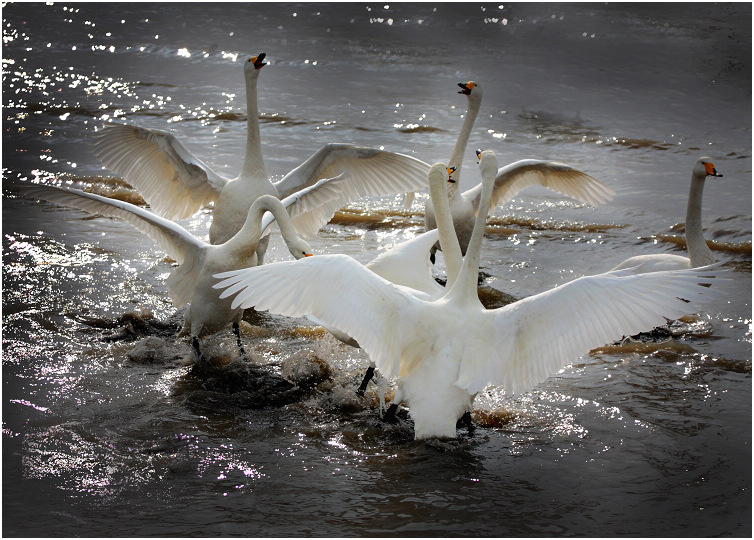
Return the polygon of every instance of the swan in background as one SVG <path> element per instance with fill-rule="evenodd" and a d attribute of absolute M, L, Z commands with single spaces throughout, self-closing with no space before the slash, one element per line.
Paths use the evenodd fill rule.
<path fill-rule="evenodd" d="M 334 177 L 344 172 L 349 175 L 349 184 L 341 190 L 339 208 L 362 197 L 392 194 L 425 187 L 429 165 L 412 157 L 367 147 L 333 143 L 327 144 L 276 183 L 271 182 L 266 173 L 262 154 L 257 99 L 257 82 L 261 68 L 265 65 L 263 53 L 244 62 L 247 106 L 247 136 L 244 162 L 240 174 L 234 179 L 222 177 L 190 152 L 170 133 L 131 125 L 109 124 L 94 136 L 94 152 L 103 165 L 118 174 L 135 187 L 157 214 L 170 219 L 185 219 L 213 200 L 215 204 L 209 235 L 211 244 L 221 244 L 236 234 L 243 224 L 250 205 L 261 196 L 267 194 L 283 199 L 302 189 L 316 184 L 320 179 Z M 311 219 L 305 207 L 294 221 L 295 228 L 305 236 L 314 235 L 324 223 Z M 261 261 L 266 242 L 257 252 Z"/>
<path fill-rule="evenodd" d="M 457 93 L 466 95 L 468 98 L 468 104 L 463 124 L 447 166 L 451 171 L 451 177 L 454 182 L 458 182 L 460 178 L 460 171 L 465 151 L 472 128 L 478 114 L 483 94 L 482 86 L 472 80 L 465 83 L 457 83 L 461 90 Z M 433 212 L 433 207 L 431 201 L 425 204 L 425 229 L 430 230 L 436 227 Z M 404 207 L 408 209 L 412 205 L 414 198 L 414 192 L 405 193 L 404 202 Z"/>
<path fill-rule="evenodd" d="M 525 187 L 539 185 L 556 192 L 594 206 L 605 202 L 614 196 L 614 191 L 590 176 L 572 167 L 558 162 L 529 159 L 525 159 L 510 164 L 498 170 L 494 190 L 490 204 L 482 209 L 486 214 L 509 201 Z M 447 185 L 447 196 L 454 225 L 462 253 L 465 254 L 473 228 L 476 215 L 480 209 L 481 183 L 461 193 L 459 187 L 460 173 L 465 151 L 475 119 L 478 113 L 483 93 L 480 85 L 472 80 L 466 83 L 458 83 L 469 102 L 465 119 L 448 165 L 453 172 L 449 175 Z M 434 198 L 425 204 L 425 229 L 430 230 L 436 227 L 436 221 L 434 213 Z M 431 254 L 431 259 L 434 263 L 434 249 Z"/>
<path fill-rule="evenodd" d="M 456 437 L 456 421 L 470 408 L 475 395 L 491 384 L 512 392 L 524 392 L 597 346 L 688 312 L 688 304 L 678 297 L 700 301 L 712 293 L 698 281 L 715 277 L 709 268 L 635 275 L 627 270 L 585 277 L 498 309 L 486 310 L 478 300 L 476 285 L 485 215 L 480 212 L 459 275 L 453 285 L 437 301 L 422 300 L 380 277 L 346 255 L 327 255 L 223 273 L 217 287 L 228 288 L 221 296 L 236 295 L 232 307 L 252 307 L 294 317 L 311 314 L 353 336 L 386 377 L 398 377 L 395 403 L 405 399 L 414 422 L 415 438 Z M 494 154 L 488 150 L 481 155 L 483 186 L 480 205 L 488 205 L 492 197 L 497 168 Z"/>
<path fill-rule="evenodd" d="M 301 204 L 301 200 L 311 196 L 321 203 L 323 199 L 336 199 L 339 195 L 338 183 L 322 180 L 321 184 L 298 193 L 282 201 L 270 195 L 265 195 L 257 199 L 248 211 L 246 221 L 238 233 L 222 244 L 212 245 L 198 239 L 182 227 L 143 208 L 124 202 L 77 190 L 17 181 L 10 184 L 30 198 L 42 199 L 101 215 L 120 218 L 151 238 L 178 264 L 167 279 L 168 294 L 176 308 L 189 304 L 179 336 L 191 336 L 193 345 L 200 357 L 198 338 L 218 332 L 232 322 L 239 347 L 243 351 L 238 324 L 242 315 L 242 309 L 231 307 L 230 300 L 220 298 L 219 293 L 211 286 L 217 281 L 211 276 L 218 272 L 245 268 L 257 264 L 256 248 L 263 231 L 277 220 L 283 237 L 292 256 L 298 259 L 312 255 L 312 248 L 296 234 L 286 209 Z"/>
<path fill-rule="evenodd" d="M 474 124 L 480 108 L 483 95 L 483 90 L 481 86 L 474 81 L 469 81 L 465 83 L 457 83 L 461 90 L 457 93 L 467 95 L 467 108 L 463 123 L 447 166 L 450 170 L 448 181 L 450 183 L 457 184 L 460 180 L 461 169 L 465 151 Z M 425 203 L 425 230 L 430 230 L 437 227 L 436 219 L 434 213 L 434 203 L 431 199 Z M 432 252 L 432 259 L 434 263 L 434 253 L 439 245 Z"/>
<path fill-rule="evenodd" d="M 612 270 L 631 269 L 634 273 L 639 273 L 681 269 L 698 267 L 713 264 L 715 259 L 705 240 L 702 225 L 702 200 L 705 181 L 708 176 L 717 177 L 724 176 L 717 172 L 711 159 L 705 156 L 698 159 L 695 164 L 692 173 L 687 208 L 685 226 L 685 236 L 689 257 L 672 254 L 652 254 L 635 256 L 625 260 Z"/>

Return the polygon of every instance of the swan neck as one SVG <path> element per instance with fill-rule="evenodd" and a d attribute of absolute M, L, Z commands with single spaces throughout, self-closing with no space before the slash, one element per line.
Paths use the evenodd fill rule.
<path fill-rule="evenodd" d="M 458 278 L 451 290 L 446 294 L 450 298 L 454 298 L 459 301 L 471 301 L 481 305 L 478 296 L 477 287 L 481 247 L 486 225 L 487 212 L 482 209 L 489 208 L 493 192 L 494 182 L 483 180 L 479 209 L 476 216 L 472 233 Z"/>
<path fill-rule="evenodd" d="M 458 182 L 460 178 L 460 173 L 465 151 L 470 135 L 472 129 L 480 107 L 480 103 L 478 99 L 469 98 L 467 109 L 463 124 L 449 161 L 447 166 L 457 168 L 450 177 Z"/>
<path fill-rule="evenodd" d="M 259 113 L 257 99 L 257 77 L 249 77 L 246 81 L 247 121 L 247 135 L 245 156 L 241 176 L 260 176 L 266 178 L 266 174 L 264 164 L 261 147 L 261 138 L 259 122 Z"/>
<path fill-rule="evenodd" d="M 261 236 L 261 221 L 265 210 L 258 204 L 259 198 L 250 208 L 245 221 L 243 225 L 236 234 L 229 239 L 223 244 L 229 256 L 242 258 L 249 255 L 256 250 Z"/>
<path fill-rule="evenodd" d="M 439 240 L 446 266 L 447 278 L 446 288 L 450 288 L 456 281 L 459 274 L 462 261 L 462 255 L 460 245 L 455 231 L 447 193 L 445 187 L 448 183 L 443 177 L 441 181 L 430 181 L 429 184 L 431 201 L 433 206 L 436 224 L 438 230 Z"/>
<path fill-rule="evenodd" d="M 714 257 L 705 240 L 703 231 L 702 220 L 702 203 L 705 177 L 694 174 L 692 176 L 687 207 L 685 227 L 685 234 L 690 260 L 693 267 L 703 266 L 714 262 Z"/>
<path fill-rule="evenodd" d="M 285 207 L 277 198 L 271 196 L 258 200 L 263 211 L 268 211 L 274 216 L 286 244 L 290 245 L 300 238 Z"/>

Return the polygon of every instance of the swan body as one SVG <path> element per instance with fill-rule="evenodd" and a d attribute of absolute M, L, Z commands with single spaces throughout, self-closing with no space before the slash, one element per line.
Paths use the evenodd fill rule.
<path fill-rule="evenodd" d="M 490 205 L 483 209 L 486 213 L 508 202 L 524 188 L 534 185 L 539 185 L 561 194 L 595 206 L 613 198 L 614 191 L 590 176 L 572 167 L 558 162 L 529 159 L 525 159 L 510 164 L 498 170 L 493 194 Z M 463 192 L 459 188 L 463 158 L 473 125 L 478 114 L 483 94 L 482 86 L 472 80 L 466 83 L 457 83 L 461 88 L 460 92 L 468 97 L 468 106 L 464 121 L 448 164 L 451 171 L 447 185 L 447 195 L 455 229 L 463 254 L 465 254 L 473 229 L 476 215 L 480 208 L 479 201 L 482 188 L 481 184 Z M 425 205 L 425 230 L 431 230 L 437 226 L 434 209 L 435 199 L 431 199 Z"/>
<path fill-rule="evenodd" d="M 221 244 L 237 233 L 244 223 L 248 210 L 255 200 L 264 194 L 283 199 L 304 188 L 314 186 L 319 180 L 347 173 L 349 186 L 341 190 L 339 208 L 362 197 L 391 194 L 424 187 L 429 165 L 413 157 L 366 147 L 335 143 L 324 145 L 307 160 L 273 184 L 267 176 L 262 153 L 257 100 L 257 81 L 263 65 L 264 53 L 244 63 L 247 106 L 247 136 L 244 162 L 238 177 L 223 178 L 183 146 L 177 138 L 168 132 L 129 125 L 107 125 L 94 136 L 94 153 L 107 168 L 120 175 L 136 188 L 156 213 L 169 219 L 185 219 L 214 200 L 215 205 L 210 232 L 210 244 Z M 314 234 L 325 223 L 315 222 L 305 214 L 314 209 L 308 208 L 293 224 L 303 235 Z M 259 249 L 259 257 L 263 256 L 265 250 Z"/>
<path fill-rule="evenodd" d="M 320 189 L 310 189 L 309 193 L 301 192 L 282 201 L 270 195 L 259 197 L 247 212 L 247 217 L 241 230 L 223 244 L 211 245 L 196 238 L 182 227 L 143 208 L 124 202 L 77 190 L 24 182 L 13 182 L 24 195 L 77 208 L 89 212 L 122 219 L 157 242 L 164 251 L 178 263 L 167 279 L 168 292 L 175 307 L 190 304 L 184 315 L 183 327 L 179 335 L 190 335 L 198 338 L 217 332 L 231 322 L 239 322 L 243 310 L 231 306 L 231 302 L 221 298 L 212 286 L 217 281 L 211 276 L 218 272 L 244 268 L 258 264 L 256 249 L 262 232 L 276 220 L 290 252 L 296 259 L 312 255 L 311 247 L 297 235 L 286 210 L 299 204 L 301 199 L 312 196 L 322 199 L 329 193 L 332 200 L 339 196 L 338 184 L 324 181 Z"/>
<path fill-rule="evenodd" d="M 705 156 L 698 159 L 693 167 L 686 214 L 685 233 L 689 257 L 672 254 L 650 254 L 630 257 L 612 269 L 614 270 L 631 269 L 636 273 L 641 273 L 699 267 L 715 263 L 715 259 L 704 238 L 701 215 L 702 209 L 702 201 L 704 185 L 707 177 L 723 177 L 716 170 L 710 158 Z"/>
<path fill-rule="evenodd" d="M 492 383 L 512 392 L 524 392 L 598 345 L 664 322 L 666 318 L 688 313 L 688 304 L 678 297 L 696 301 L 711 295 L 710 289 L 699 284 L 699 279 L 715 277 L 711 269 L 697 269 L 636 275 L 627 270 L 585 277 L 495 310 L 486 310 L 478 300 L 476 284 L 485 216 L 480 212 L 457 280 L 439 299 L 429 301 L 415 297 L 344 255 L 325 255 L 220 274 L 217 288 L 226 288 L 221 296 L 234 296 L 233 307 L 252 307 L 294 317 L 311 314 L 353 336 L 385 376 L 399 378 L 395 402 L 406 400 L 415 425 L 415 438 L 455 437 L 457 419 L 470 408 L 474 395 Z M 483 182 L 482 205 L 490 203 L 497 166 L 493 152 L 482 152 L 481 163 Z"/>

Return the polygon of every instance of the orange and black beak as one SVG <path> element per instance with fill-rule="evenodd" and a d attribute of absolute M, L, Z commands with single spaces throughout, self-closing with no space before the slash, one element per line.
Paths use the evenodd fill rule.
<path fill-rule="evenodd" d="M 456 167 L 446 167 L 446 169 L 448 173 L 448 182 L 451 183 L 456 183 L 456 181 L 455 180 L 451 178 L 452 173 L 456 171 Z"/>
<path fill-rule="evenodd" d="M 717 172 L 713 164 L 711 163 L 704 163 L 705 169 L 708 176 L 720 177 L 724 176 L 723 175 Z"/>
<path fill-rule="evenodd" d="M 473 88 L 474 88 L 475 84 L 472 82 L 469 82 L 465 83 L 458 83 L 458 86 L 462 89 L 457 93 L 460 93 L 466 95 L 470 95 Z"/>
<path fill-rule="evenodd" d="M 477 163 L 479 163 L 481 158 L 481 153 L 482 153 L 480 149 L 477 149 L 475 152 L 475 153 L 477 157 Z"/>
<path fill-rule="evenodd" d="M 251 61 L 254 65 L 255 69 L 260 69 L 264 66 L 268 64 L 264 62 L 264 58 L 266 57 L 266 53 L 261 53 L 261 54 L 255 57 L 250 58 L 250 63 Z"/>

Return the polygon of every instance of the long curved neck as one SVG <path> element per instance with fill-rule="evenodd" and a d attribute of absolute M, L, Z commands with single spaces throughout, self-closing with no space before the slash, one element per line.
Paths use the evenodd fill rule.
<path fill-rule="evenodd" d="M 451 178 L 457 182 L 459 181 L 460 177 L 461 168 L 465 152 L 473 125 L 478 114 L 480 106 L 480 100 L 469 96 L 467 109 L 463 124 L 454 148 L 448 163 L 449 168 L 455 167 L 455 171 L 451 174 Z"/>
<path fill-rule="evenodd" d="M 272 220 L 263 220 L 264 214 L 269 211 L 275 218 L 285 241 L 289 243 L 298 238 L 296 231 L 285 208 L 277 198 L 271 195 L 263 195 L 256 200 L 249 209 L 245 223 L 237 233 L 224 244 L 232 253 L 243 253 L 256 250 L 263 230 Z"/>
<path fill-rule="evenodd" d="M 257 200 L 254 204 L 259 203 L 263 210 L 269 211 L 275 218 L 284 240 L 289 246 L 300 238 L 285 207 L 276 197 L 270 195 L 266 195 Z"/>
<path fill-rule="evenodd" d="M 702 202 L 705 177 L 701 177 L 700 175 L 692 174 L 687 209 L 685 227 L 685 234 L 691 265 L 696 267 L 714 263 L 715 259 L 704 238 L 702 222 Z"/>
<path fill-rule="evenodd" d="M 481 245 L 485 231 L 487 212 L 479 211 L 477 213 L 472 233 L 457 281 L 446 295 L 450 299 L 458 301 L 474 301 L 480 305 L 477 290 Z M 482 191 L 480 201 L 480 209 L 489 207 L 494 187 L 494 181 L 482 179 Z"/>
<path fill-rule="evenodd" d="M 263 159 L 261 147 L 261 139 L 259 121 L 259 113 L 257 101 L 257 77 L 247 77 L 246 82 L 247 118 L 247 136 L 245 157 L 242 169 L 241 176 L 262 176 L 266 178 L 266 174 Z"/>
<path fill-rule="evenodd" d="M 430 194 L 439 236 L 439 240 L 446 266 L 447 278 L 446 288 L 449 290 L 457 280 L 462 262 L 462 254 L 454 226 L 447 195 L 444 187 L 447 182 L 444 165 L 441 171 L 437 171 L 430 178 L 429 184 Z"/>

